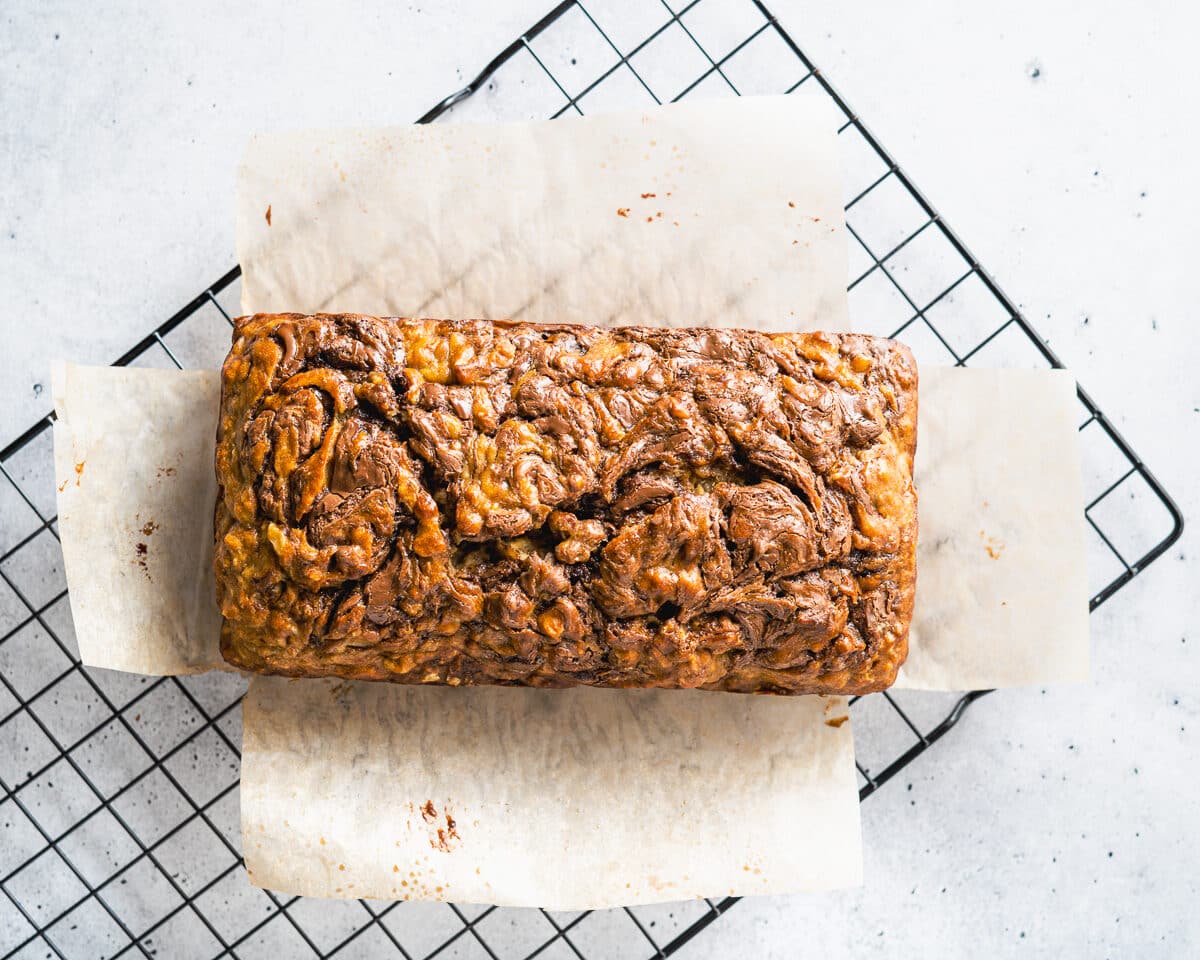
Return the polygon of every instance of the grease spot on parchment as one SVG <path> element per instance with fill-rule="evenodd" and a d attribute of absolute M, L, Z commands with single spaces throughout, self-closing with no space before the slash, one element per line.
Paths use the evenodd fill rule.
<path fill-rule="evenodd" d="M 980 538 L 984 545 L 985 550 L 991 559 L 999 559 L 1005 548 L 1006 544 L 998 538 L 988 535 L 985 530 L 980 530 Z"/>
<path fill-rule="evenodd" d="M 79 488 L 86 463 L 86 460 L 74 462 L 75 482 L 75 486 Z M 68 485 L 69 477 L 58 486 L 60 493 Z"/>
<path fill-rule="evenodd" d="M 824 702 L 823 712 L 825 717 L 824 721 L 825 725 L 834 728 L 839 728 L 850 719 L 848 715 L 829 716 L 837 704 L 833 698 L 827 698 L 822 695 Z"/>
<path fill-rule="evenodd" d="M 440 852 L 450 853 L 461 839 L 457 822 L 451 811 L 449 804 L 445 805 L 440 813 L 431 800 L 427 800 L 420 808 L 421 817 L 428 829 L 428 839 L 431 848 Z"/>

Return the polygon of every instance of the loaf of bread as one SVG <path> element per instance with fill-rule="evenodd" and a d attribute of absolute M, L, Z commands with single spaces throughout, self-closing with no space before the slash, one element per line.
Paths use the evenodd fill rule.
<path fill-rule="evenodd" d="M 905 657 L 915 586 L 916 501 L 912 481 L 917 395 L 917 367 L 904 345 L 863 335 L 781 334 L 719 329 L 619 328 L 291 314 L 242 317 L 225 363 L 216 457 L 215 567 L 225 660 L 245 670 L 301 677 L 333 676 L 413 683 L 689 688 L 770 693 L 864 693 L 888 687 Z"/>

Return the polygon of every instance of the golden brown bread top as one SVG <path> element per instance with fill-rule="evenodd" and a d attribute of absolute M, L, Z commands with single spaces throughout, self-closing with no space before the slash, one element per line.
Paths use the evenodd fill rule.
<path fill-rule="evenodd" d="M 411 682 L 690 687 L 744 691 L 861 693 L 890 685 L 906 653 L 915 579 L 916 512 L 912 480 L 918 375 L 907 347 L 865 335 L 771 334 L 745 330 L 592 327 L 291 314 L 240 318 L 224 369 L 217 451 L 216 572 L 224 658 L 245 669 L 298 676 L 332 675 Z"/>

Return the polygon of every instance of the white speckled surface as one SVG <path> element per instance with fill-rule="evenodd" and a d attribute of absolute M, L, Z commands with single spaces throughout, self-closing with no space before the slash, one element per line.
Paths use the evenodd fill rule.
<path fill-rule="evenodd" d="M 241 5 L 12 3 L 0 8 L 0 355 L 1 444 L 49 409 L 48 374 L 52 357 L 108 362 L 231 265 L 234 166 L 248 132 L 260 128 L 400 122 L 415 118 L 544 12 L 548 0 L 519 0 L 499 14 L 477 0 L 428 6 L 364 2 L 353 20 L 324 4 L 271 1 L 246 14 Z M 930 0 L 914 4 L 846 5 L 775 0 L 782 21 L 1091 391 L 1190 516 L 1200 503 L 1196 485 L 1200 347 L 1192 288 L 1200 191 L 1193 169 L 1197 140 L 1191 41 L 1198 16 L 1188 6 L 1156 1 L 1134 10 L 1107 2 L 1080 10 L 1023 0 L 1004 8 Z M 1093 617 L 1093 682 L 1083 687 L 998 693 L 973 706 L 962 726 L 864 805 L 866 885 L 855 893 L 744 902 L 683 952 L 688 957 L 934 956 L 1185 956 L 1200 936 L 1197 914 L 1200 800 L 1189 786 L 1198 729 L 1195 532 L 1190 529 L 1170 553 Z M 218 744 L 197 740 L 193 757 L 179 753 L 181 778 L 225 775 Z M 184 836 L 170 850 L 172 870 L 202 875 L 205 852 Z M 223 883 L 207 895 L 226 914 L 263 910 Z M 597 958 L 617 948 L 599 920 L 589 941 Z M 521 924 L 506 916 L 496 935 L 521 944 Z M 104 686 L 121 702 L 137 685 L 108 678 Z M 99 915 L 83 945 L 106 943 L 105 918 Z M 169 741 L 187 727 L 144 732 Z"/>

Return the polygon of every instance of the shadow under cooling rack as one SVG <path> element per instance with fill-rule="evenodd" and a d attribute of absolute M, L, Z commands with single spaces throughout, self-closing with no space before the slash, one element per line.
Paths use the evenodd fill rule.
<path fill-rule="evenodd" d="M 459 905 L 306 900 L 254 889 L 243 876 L 238 804 L 242 679 L 224 674 L 158 679 L 81 668 L 74 638 L 55 516 L 51 423 L 48 415 L 0 453 L 0 957 L 56 956 L 517 958 L 666 957 L 738 902 L 731 898 L 602 911 L 562 913 Z M 559 5 L 494 59 L 477 78 L 420 119 L 537 119 L 712 97 L 802 92 L 829 97 L 845 118 L 840 130 L 851 253 L 847 285 L 857 328 L 908 342 L 921 364 L 1058 367 L 1058 359 L 762 3 L 751 0 L 700 0 L 685 4 L 569 0 Z M 1086 484 L 1091 607 L 1096 608 L 1141 572 L 1180 536 L 1183 519 L 1158 482 L 1081 388 L 1078 418 Z M 871 795 L 951 729 L 982 690 L 962 696 L 893 691 L 851 701 L 861 799 Z M 235 267 L 118 359 L 118 365 L 216 368 L 228 349 L 231 317 L 238 313 L 240 274 Z"/>

